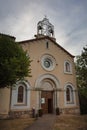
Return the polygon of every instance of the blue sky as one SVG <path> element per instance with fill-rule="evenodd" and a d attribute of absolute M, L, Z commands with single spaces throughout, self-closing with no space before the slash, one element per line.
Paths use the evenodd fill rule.
<path fill-rule="evenodd" d="M 55 37 L 58 44 L 59 44 L 67 50 L 72 54 L 76 56 L 77 55 L 81 54 L 82 49 L 87 45 L 87 0 L 1 0 L 3 1 L 0 0 L 0 32 L 3 33 L 15 36 L 17 41 L 27 40 L 30 39 L 34 38 L 34 36 L 37 32 L 37 25 L 38 21 L 41 21 L 44 17 L 46 15 L 50 22 L 54 25 Z"/>

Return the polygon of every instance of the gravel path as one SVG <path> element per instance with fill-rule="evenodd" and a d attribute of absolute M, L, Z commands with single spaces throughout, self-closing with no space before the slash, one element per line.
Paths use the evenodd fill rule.
<path fill-rule="evenodd" d="M 53 130 L 54 123 L 56 118 L 56 115 L 48 114 L 49 115 L 44 115 L 36 120 L 33 124 L 25 129 L 23 130 Z"/>

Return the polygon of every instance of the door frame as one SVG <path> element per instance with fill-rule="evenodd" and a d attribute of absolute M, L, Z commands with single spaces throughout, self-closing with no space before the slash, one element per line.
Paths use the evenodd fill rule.
<path fill-rule="evenodd" d="M 46 113 L 53 113 L 53 98 L 54 92 L 52 91 L 41 91 L 41 107 L 43 110 L 44 115 Z M 51 107 L 51 108 L 50 109 L 50 107 Z"/>

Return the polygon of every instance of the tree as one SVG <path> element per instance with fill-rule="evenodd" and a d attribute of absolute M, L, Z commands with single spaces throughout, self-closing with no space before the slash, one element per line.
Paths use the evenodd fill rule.
<path fill-rule="evenodd" d="M 80 102 L 81 108 L 81 112 L 84 113 L 82 114 L 87 113 L 87 45 L 85 48 L 84 46 L 81 56 L 77 56 L 76 65 L 76 70 L 77 80 L 77 84 L 79 91 Z"/>
<path fill-rule="evenodd" d="M 16 42 L 15 41 L 13 37 L 6 35 L 2 35 L 1 33 L 0 38 L 0 88 L 2 88 L 6 87 L 11 86 L 17 82 L 19 80 L 24 78 L 25 77 L 30 76 L 31 71 L 30 67 L 30 63 L 31 63 L 30 59 L 27 55 L 26 57 L 27 53 L 28 52 L 24 52 L 21 46 L 18 46 L 20 45 Z"/>
<path fill-rule="evenodd" d="M 81 56 L 77 56 L 76 66 L 76 70 L 77 74 L 76 72 L 77 76 L 77 83 L 78 87 L 81 89 L 81 93 L 82 91 L 85 95 L 86 96 L 87 96 L 87 47 L 84 47 L 82 52 Z M 85 89 L 86 91 L 84 91 Z"/>

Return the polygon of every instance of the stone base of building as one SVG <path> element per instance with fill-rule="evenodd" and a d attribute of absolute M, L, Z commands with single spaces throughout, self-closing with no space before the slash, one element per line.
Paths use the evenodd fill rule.
<path fill-rule="evenodd" d="M 32 116 L 32 110 L 24 110 L 20 111 L 16 110 L 17 111 L 11 111 L 7 114 L 0 114 L 0 119 L 8 119 L 21 118 L 31 118 Z"/>
<path fill-rule="evenodd" d="M 80 114 L 80 110 L 79 107 L 74 107 L 76 108 L 61 108 L 60 110 L 60 114 L 70 114 L 79 115 Z"/>
<path fill-rule="evenodd" d="M 13 110 L 15 111 L 10 111 L 8 115 L 6 114 L 0 114 L 0 119 L 1 119 L 11 118 L 9 119 L 13 118 L 11 119 L 18 118 L 31 118 L 36 116 L 34 114 L 36 113 L 33 113 L 33 110 Z M 56 112 L 56 115 L 66 114 L 80 115 L 78 114 L 80 114 L 80 110 L 79 107 L 74 107 L 76 108 L 59 108 L 59 110 L 58 114 Z"/>
<path fill-rule="evenodd" d="M 20 111 L 16 110 L 18 111 L 10 111 L 9 114 L 9 118 L 28 118 L 32 117 L 32 110 L 20 110 L 22 111 L 18 110 Z"/>
<path fill-rule="evenodd" d="M 5 119 L 9 118 L 9 115 L 7 114 L 0 114 L 0 119 Z"/>

